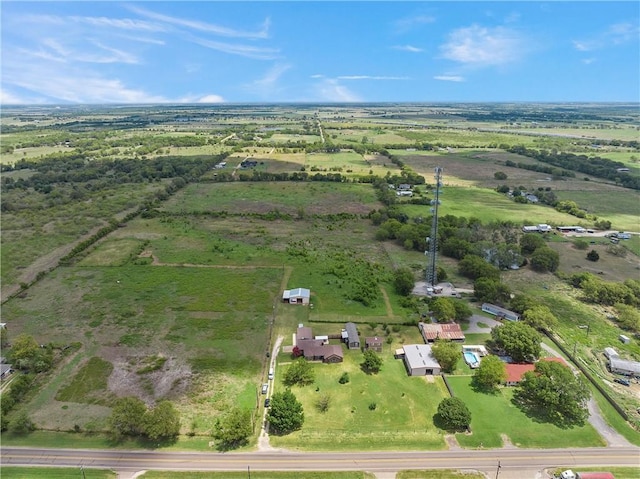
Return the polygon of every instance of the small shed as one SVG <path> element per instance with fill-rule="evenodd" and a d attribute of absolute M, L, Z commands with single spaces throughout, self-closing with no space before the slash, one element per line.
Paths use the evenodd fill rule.
<path fill-rule="evenodd" d="M 369 337 L 365 338 L 365 349 L 370 349 L 377 352 L 382 352 L 383 343 L 382 339 L 376 336 L 377 337 Z"/>
<path fill-rule="evenodd" d="M 618 357 L 619 355 L 615 349 L 611 347 L 608 347 L 604 349 L 604 354 L 607 359 L 610 359 L 614 357 Z"/>
<path fill-rule="evenodd" d="M 308 305 L 310 301 L 310 290 L 305 288 L 296 288 L 289 290 L 284 290 L 282 298 L 283 302 L 286 302 L 292 304 L 297 304 Z"/>
<path fill-rule="evenodd" d="M 345 329 L 346 335 L 345 342 L 349 349 L 358 349 L 361 347 L 360 344 L 359 334 L 358 334 L 356 325 L 352 322 L 345 323 Z"/>
<path fill-rule="evenodd" d="M 629 344 L 631 340 L 630 339 L 629 337 L 623 334 L 621 334 L 620 336 L 619 334 L 619 339 L 622 343 L 627 344 Z"/>

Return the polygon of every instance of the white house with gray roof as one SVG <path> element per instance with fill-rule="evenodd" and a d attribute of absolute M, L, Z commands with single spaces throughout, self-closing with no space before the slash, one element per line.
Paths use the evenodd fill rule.
<path fill-rule="evenodd" d="M 440 375 L 441 367 L 432 354 L 432 346 L 427 344 L 413 344 L 403 346 L 404 358 L 404 362 L 409 376 Z"/>

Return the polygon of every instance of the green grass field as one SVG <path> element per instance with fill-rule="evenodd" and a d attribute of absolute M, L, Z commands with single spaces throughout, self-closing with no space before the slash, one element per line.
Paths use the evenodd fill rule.
<path fill-rule="evenodd" d="M 368 375 L 361 371 L 359 364 L 363 360 L 361 351 L 345 351 L 345 362 L 338 364 L 314 364 L 316 382 L 311 386 L 291 388 L 303 405 L 305 413 L 305 422 L 301 430 L 285 436 L 271 436 L 271 444 L 276 447 L 310 450 L 400 450 L 441 449 L 445 447 L 443 433 L 433 425 L 433 416 L 440 400 L 446 396 L 446 390 L 440 378 L 418 377 L 408 377 L 402 360 L 395 360 L 389 349 L 383 356 L 384 361 L 381 371 L 376 375 Z M 315 404 L 319 397 L 325 394 L 330 396 L 330 408 L 324 413 L 317 411 Z M 278 380 L 282 375 L 288 358 L 279 357 L 280 369 L 276 375 L 276 392 L 283 387 Z M 349 373 L 350 382 L 339 385 L 338 380 L 344 371 Z M 376 404 L 375 411 L 369 408 L 372 403 Z"/>
<path fill-rule="evenodd" d="M 472 418 L 471 427 L 472 435 L 456 434 L 457 441 L 464 447 L 480 448 L 492 448 L 504 446 L 502 435 L 508 437 L 511 443 L 519 447 L 531 448 L 540 447 L 554 448 L 569 447 L 586 447 L 605 446 L 604 441 L 589 423 L 583 426 L 564 429 L 548 423 L 542 423 L 528 417 L 512 403 L 513 389 L 509 388 L 501 388 L 497 394 L 488 394 L 475 392 L 470 385 L 471 377 L 448 377 L 449 382 L 456 396 L 463 400 L 471 412 Z"/>
<path fill-rule="evenodd" d="M 28 467 L 2 466 L 0 469 L 0 476 L 4 479 L 64 479 L 79 478 L 86 479 L 115 479 L 119 476 L 116 472 L 102 469 L 84 468 L 62 468 L 52 467 L 48 468 L 40 467 Z"/>

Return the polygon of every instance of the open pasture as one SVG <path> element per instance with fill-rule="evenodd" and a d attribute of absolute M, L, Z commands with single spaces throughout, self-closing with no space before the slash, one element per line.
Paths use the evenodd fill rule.
<path fill-rule="evenodd" d="M 142 201 L 156 190 L 163 187 L 163 183 L 125 184 L 96 192 L 87 192 L 83 201 L 71 201 L 60 196 L 68 194 L 72 189 L 61 188 L 57 201 L 50 195 L 56 195 L 56 190 L 48 195 L 31 191 L 13 190 L 3 193 L 3 203 L 16 205 L 16 209 L 2 213 L 2 281 L 4 285 L 27 281 L 39 271 L 48 269 L 48 262 L 55 261 L 56 251 L 70 250 L 69 245 L 95 228 L 106 225 L 106 221 L 138 206 Z M 31 274 L 30 267 L 38 261 L 43 264 L 35 264 L 39 269 Z M 58 256 L 64 256 L 64 251 Z"/>
<path fill-rule="evenodd" d="M 456 150 L 452 152 L 410 152 L 394 150 L 394 154 L 400 157 L 405 164 L 425 176 L 427 183 L 433 183 L 434 168 L 438 166 L 443 167 L 443 185 L 492 188 L 505 184 L 516 186 L 523 185 L 534 189 L 540 186 L 546 187 L 551 186 L 549 175 L 504 165 L 504 160 L 521 161 L 517 155 L 481 152 L 474 150 Z M 504 172 L 507 176 L 507 180 L 496 180 L 493 175 L 497 172 Z"/>
<path fill-rule="evenodd" d="M 474 391 L 470 384 L 471 376 L 449 376 L 448 381 L 456 396 L 463 400 L 471 412 L 472 419 L 471 424 L 472 434 L 455 434 L 458 441 L 463 447 L 480 448 L 495 448 L 504 446 L 502 435 L 506 435 L 514 446 L 531 448 L 538 447 L 593 447 L 606 445 L 603 440 L 595 429 L 589 423 L 571 428 L 561 428 L 549 423 L 538 422 L 535 418 L 529 417 L 512 403 L 513 393 L 513 388 L 500 388 L 496 394 L 488 394 Z"/>
<path fill-rule="evenodd" d="M 611 221 L 613 229 L 623 231 L 640 232 L 640 192 L 608 185 L 596 185 L 591 182 L 581 182 L 583 187 L 569 190 L 565 188 L 554 190 L 559 200 L 568 200 L 575 201 L 579 207 L 585 210 L 590 214 L 595 215 L 599 218 Z"/>
<path fill-rule="evenodd" d="M 371 169 L 371 165 L 358 153 L 351 151 L 342 151 L 338 153 L 309 153 L 306 157 L 305 165 L 307 173 L 313 174 L 314 171 L 327 172 L 337 172 L 345 174 L 351 173 L 361 175 L 368 175 Z"/>
<path fill-rule="evenodd" d="M 235 214 L 250 213 L 265 213 L 277 211 L 290 215 L 299 216 L 347 213 L 363 215 L 380 206 L 371 185 L 365 184 L 347 184 L 324 182 L 240 182 L 236 183 L 204 184 L 193 184 L 186 187 L 163 205 L 163 210 L 172 213 L 188 213 L 228 211 Z"/>
<path fill-rule="evenodd" d="M 29 295 L 20 302 L 12 301 L 3 306 L 4 319 L 11 323 L 12 334 L 29 333 L 39 341 L 65 345 L 78 341 L 93 354 L 104 368 L 113 367 L 106 381 L 88 389 L 77 386 L 85 374 L 82 361 L 66 373 L 70 382 L 59 384 L 57 401 L 46 401 L 37 410 L 49 412 L 38 419 L 41 427 L 61 427 L 54 411 L 64 404 L 87 403 L 110 404 L 114 396 L 136 395 L 149 402 L 165 398 L 177 399 L 185 428 L 192 427 L 202 433 L 209 431 L 218 412 L 226 410 L 234 402 L 249 407 L 256 405 L 256 387 L 268 341 L 268 326 L 281 281 L 282 270 L 271 268 L 238 269 L 194 268 L 146 265 L 117 267 L 67 268 L 55 271 L 29 290 Z M 96 419 L 91 409 L 74 408 L 73 420 L 84 429 Z M 71 429 L 74 424 L 65 424 L 63 429 Z M 41 402 L 38 395 L 32 402 Z M 49 394 L 46 389 L 39 394 Z M 167 358 L 158 362 L 157 357 Z"/>
<path fill-rule="evenodd" d="M 408 377 L 402 360 L 393 359 L 393 354 L 388 350 L 382 354 L 384 360 L 381 371 L 375 375 L 368 375 L 361 370 L 362 352 L 344 349 L 345 361 L 339 364 L 314 364 L 316 380 L 314 384 L 304 387 L 293 387 L 292 391 L 303 405 L 305 413 L 305 422 L 301 430 L 285 436 L 271 436 L 270 441 L 273 446 L 305 450 L 394 450 L 445 449 L 444 434 L 433 425 L 433 418 L 439 402 L 447 395 L 445 386 L 439 377 Z M 276 378 L 276 391 L 283 387 L 278 379 L 286 368 L 287 357 L 283 354 L 278 358 L 281 363 Z M 316 403 L 324 395 L 330 396 L 329 408 L 325 413 L 318 411 Z M 348 373 L 350 381 L 345 384 L 339 384 L 338 380 L 344 371 Z"/>
<path fill-rule="evenodd" d="M 495 221 L 511 221 L 521 224 L 536 224 L 540 223 L 555 224 L 571 224 L 576 223 L 576 218 L 568 214 L 559 212 L 548 206 L 516 203 L 505 195 L 490 189 L 476 188 L 449 187 L 445 186 L 442 190 L 439 214 L 444 215 L 450 214 L 456 216 L 479 218 L 484 223 Z M 422 205 L 412 205 L 408 204 L 400 207 L 402 211 L 412 217 L 430 217 L 429 207 Z"/>

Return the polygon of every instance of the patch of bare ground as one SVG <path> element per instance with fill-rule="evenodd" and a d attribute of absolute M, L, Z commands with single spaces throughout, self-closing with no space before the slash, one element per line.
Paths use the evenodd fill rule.
<path fill-rule="evenodd" d="M 637 279 L 640 272 L 640 258 L 631 253 L 627 253 L 625 257 L 616 256 L 606 251 L 609 245 L 599 244 L 590 244 L 587 250 L 579 250 L 573 247 L 572 243 L 548 243 L 548 245 L 558 252 L 560 256 L 560 260 L 559 271 L 569 274 L 585 272 L 594 274 L 607 281 L 623 281 L 626 279 Z M 599 255 L 599 260 L 595 262 L 586 259 L 587 251 L 595 250 Z"/>
<path fill-rule="evenodd" d="M 151 405 L 162 399 L 178 397 L 185 393 L 191 384 L 192 374 L 190 367 L 179 359 L 175 357 L 168 357 L 162 367 L 157 370 L 140 374 L 139 371 L 146 365 L 145 361 L 146 355 L 134 356 L 125 356 L 123 351 L 116 347 L 102 349 L 102 357 L 113 364 L 113 370 L 108 380 L 108 390 L 119 397 L 136 396 L 143 400 L 146 404 Z"/>
<path fill-rule="evenodd" d="M 78 425 L 81 430 L 103 430 L 106 426 L 106 421 L 112 412 L 109 407 L 93 404 L 84 404 L 72 402 L 61 402 L 53 400 L 47 403 L 30 414 L 30 418 L 32 419 L 39 429 L 59 431 L 64 431 L 72 429 L 74 425 Z"/>

